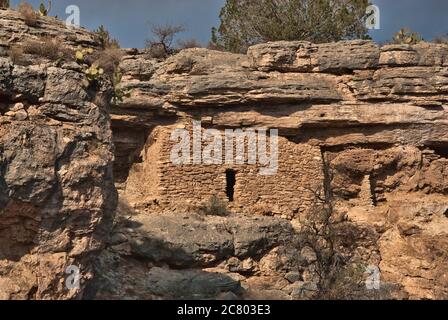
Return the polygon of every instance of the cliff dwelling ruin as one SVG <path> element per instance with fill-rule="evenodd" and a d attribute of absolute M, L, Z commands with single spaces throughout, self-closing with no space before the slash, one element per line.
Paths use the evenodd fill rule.
<path fill-rule="evenodd" d="M 336 226 L 337 243 L 347 264 L 380 269 L 383 282 L 399 288 L 386 297 L 401 299 L 438 299 L 448 296 L 448 170 L 448 45 L 421 42 L 416 45 L 380 45 L 362 40 L 320 44 L 304 42 L 279 42 L 254 45 L 243 55 L 204 49 L 187 49 L 164 60 L 152 59 L 145 50 L 123 49 L 119 67 L 123 75 L 120 86 L 131 95 L 111 105 L 112 85 L 86 85 L 85 65 L 76 61 L 54 61 L 25 53 L 20 61 L 7 54 L 12 47 L 45 35 L 72 49 L 77 47 L 100 49 L 90 31 L 66 29 L 62 21 L 44 16 L 36 26 L 27 26 L 17 12 L 0 8 L 0 299 L 42 299 L 115 298 L 138 299 L 181 298 L 251 298 L 306 299 L 315 297 L 320 282 L 316 252 L 303 242 L 304 216 L 315 213 L 316 202 L 332 203 L 329 221 Z M 200 121 L 202 135 L 208 130 L 223 144 L 220 164 L 195 163 L 175 165 L 170 157 L 179 141 L 172 137 L 174 130 L 186 130 L 193 136 L 195 121 Z M 266 161 L 249 161 L 249 143 L 246 138 L 244 161 L 225 161 L 226 130 L 265 131 L 270 134 L 256 142 L 266 148 Z M 228 215 L 202 215 L 196 209 L 215 196 L 225 203 Z M 270 130 L 278 130 L 278 165 L 275 174 L 259 174 L 273 162 Z M 78 266 L 83 281 L 79 289 L 68 289 L 64 286 L 68 266 Z M 199 148 L 203 153 L 211 139 L 202 139 Z M 194 158 L 193 142 L 188 150 Z"/>

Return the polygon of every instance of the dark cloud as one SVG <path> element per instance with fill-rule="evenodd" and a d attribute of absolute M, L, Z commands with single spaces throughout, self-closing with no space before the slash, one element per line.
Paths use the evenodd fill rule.
<path fill-rule="evenodd" d="M 144 47 L 145 38 L 149 37 L 148 26 L 148 21 L 155 24 L 172 23 L 184 25 L 188 31 L 183 34 L 184 38 L 196 38 L 205 44 L 209 41 L 211 27 L 219 24 L 219 11 L 226 0 L 129 0 L 125 2 L 121 0 L 53 0 L 53 7 L 52 14 L 61 17 L 65 17 L 65 7 L 71 4 L 77 4 L 81 10 L 81 24 L 90 29 L 96 28 L 99 24 L 104 24 L 114 37 L 118 38 L 123 47 Z M 438 35 L 448 32 L 448 0 L 373 0 L 381 9 L 381 29 L 370 32 L 374 39 L 378 41 L 385 41 L 391 38 L 394 33 L 403 27 L 408 27 L 415 31 L 421 32 L 425 39 L 431 39 Z M 41 0 L 29 0 L 36 7 Z M 17 4 L 20 0 L 12 0 L 13 4 Z"/>

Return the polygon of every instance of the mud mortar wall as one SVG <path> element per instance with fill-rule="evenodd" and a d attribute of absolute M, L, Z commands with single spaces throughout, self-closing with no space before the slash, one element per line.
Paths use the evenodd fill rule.
<path fill-rule="evenodd" d="M 140 201 L 148 203 L 154 201 L 172 209 L 179 207 L 197 206 L 215 195 L 226 201 L 232 209 L 238 212 L 253 212 L 259 210 L 292 217 L 296 214 L 302 213 L 310 206 L 314 199 L 313 190 L 318 190 L 322 184 L 322 159 L 319 147 L 306 144 L 299 144 L 290 141 L 284 137 L 278 137 L 278 168 L 273 175 L 261 175 L 260 170 L 266 167 L 259 164 L 248 164 L 248 144 L 246 138 L 245 149 L 245 164 L 230 164 L 226 164 L 223 153 L 222 164 L 213 165 L 199 164 L 173 165 L 170 158 L 174 147 L 178 143 L 171 140 L 171 132 L 180 126 L 175 127 L 168 127 L 160 128 L 151 134 L 150 138 L 153 143 L 147 145 L 143 152 L 143 163 L 134 165 L 129 176 L 126 191 L 136 202 Z M 227 192 L 226 170 L 234 170 L 235 176 L 234 194 L 230 202 Z M 221 131 L 223 142 L 225 138 L 225 133 Z M 207 140 L 203 144 L 203 150 L 207 145 Z M 185 123 L 186 128 L 192 124 Z M 267 137 L 268 146 L 271 140 Z M 192 156 L 193 146 L 190 151 Z"/>

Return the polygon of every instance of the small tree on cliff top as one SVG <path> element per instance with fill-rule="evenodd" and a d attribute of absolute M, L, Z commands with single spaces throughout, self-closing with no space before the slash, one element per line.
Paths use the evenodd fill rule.
<path fill-rule="evenodd" d="M 368 33 L 365 24 L 366 9 L 369 4 L 369 0 L 226 0 L 226 4 L 222 9 L 220 14 L 221 26 L 212 30 L 212 44 L 222 49 L 235 52 L 245 52 L 250 45 L 269 41 L 290 40 L 302 40 L 317 43 L 336 41 L 344 39 L 363 38 Z"/>
<path fill-rule="evenodd" d="M 184 32 L 185 28 L 180 25 L 176 25 L 166 24 L 164 25 L 157 25 L 151 26 L 151 32 L 153 36 L 152 38 L 146 40 L 146 45 L 150 50 L 152 55 L 157 58 L 165 58 L 171 54 L 175 53 L 174 42 L 175 37 L 180 33 Z"/>

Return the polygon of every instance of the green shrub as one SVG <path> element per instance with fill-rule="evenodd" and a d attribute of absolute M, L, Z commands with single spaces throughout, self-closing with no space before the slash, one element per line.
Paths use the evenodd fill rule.
<path fill-rule="evenodd" d="M 312 1 L 306 0 L 226 0 L 220 14 L 220 27 L 212 29 L 211 41 L 213 45 L 225 50 L 244 54 L 249 46 L 259 43 L 284 40 L 291 41 L 308 41 L 317 43 L 337 41 L 345 39 L 358 39 L 367 34 L 365 22 L 366 10 L 369 4 L 368 0 L 337 0 L 327 1 L 319 0 Z"/>
<path fill-rule="evenodd" d="M 120 46 L 117 40 L 112 38 L 111 37 L 109 31 L 107 31 L 103 25 L 100 25 L 99 28 L 93 31 L 96 39 L 99 42 L 102 49 L 114 48 L 116 49 L 120 48 Z"/>

